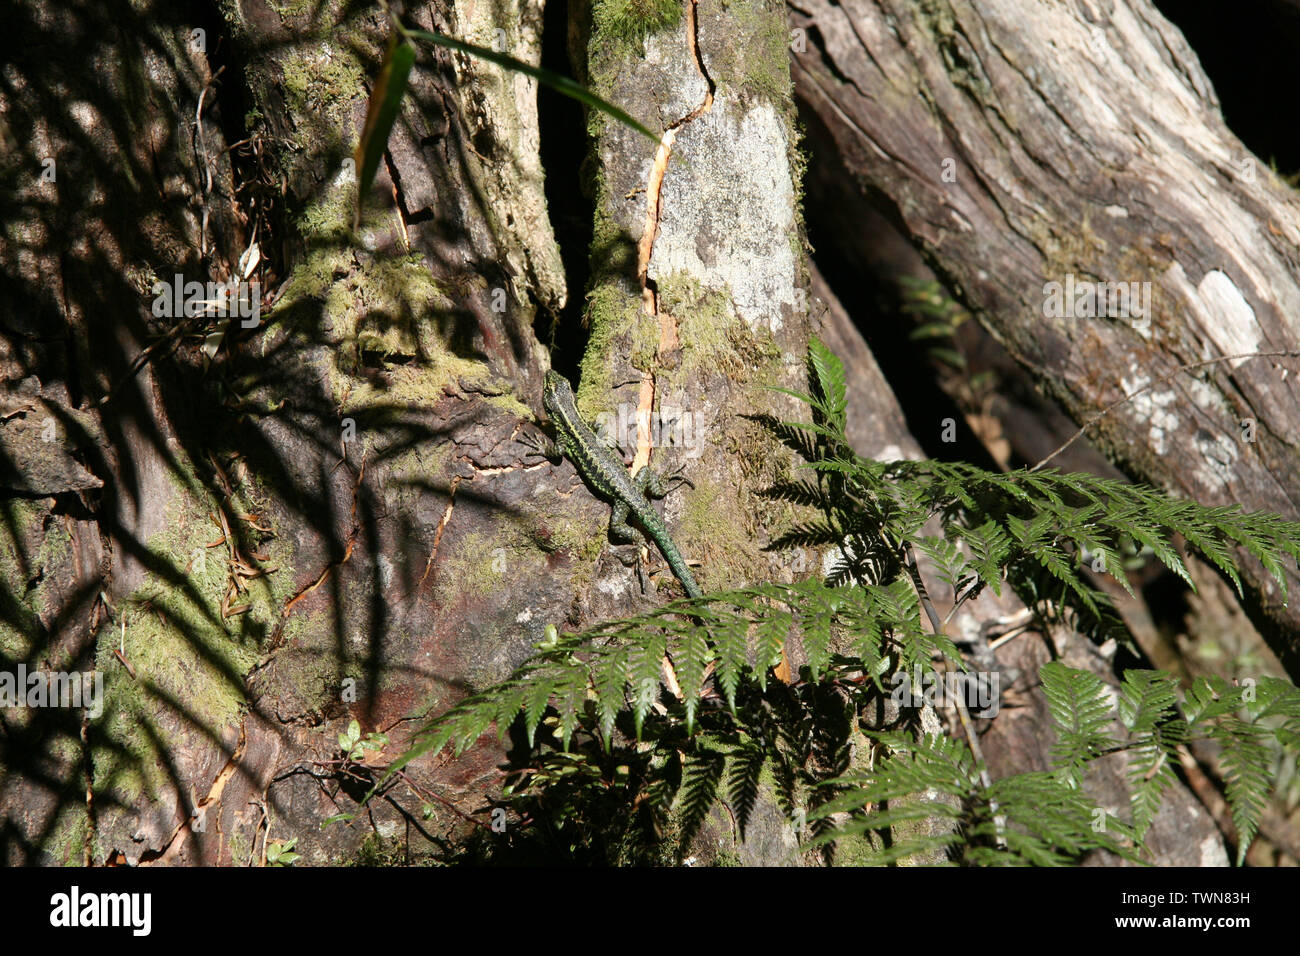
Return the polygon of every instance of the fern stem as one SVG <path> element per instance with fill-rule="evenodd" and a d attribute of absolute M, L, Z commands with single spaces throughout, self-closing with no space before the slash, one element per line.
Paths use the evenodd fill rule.
<path fill-rule="evenodd" d="M 941 634 L 943 627 L 930 599 L 927 588 L 921 575 L 914 550 L 909 540 L 902 543 L 908 573 L 919 600 L 927 615 L 934 635 Z M 958 714 L 969 746 L 978 766 L 981 785 L 987 790 L 991 789 L 992 781 L 979 742 L 964 701 L 958 694 L 955 699 Z M 1006 849 L 1004 834 L 1006 823 L 1005 817 L 1001 815 L 996 800 L 990 799 L 989 806 L 994 818 L 997 845 L 999 849 Z M 946 667 L 946 662 L 941 660 L 935 663 L 935 670 L 941 673 Z"/>

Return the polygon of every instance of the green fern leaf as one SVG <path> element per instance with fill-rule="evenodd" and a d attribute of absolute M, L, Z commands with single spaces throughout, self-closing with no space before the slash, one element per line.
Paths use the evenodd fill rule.
<path fill-rule="evenodd" d="M 1098 675 L 1053 661 L 1040 667 L 1040 676 L 1052 719 L 1056 726 L 1058 740 L 1052 751 L 1052 761 L 1060 777 L 1076 788 L 1080 786 L 1084 766 L 1116 742 L 1105 732 L 1111 720 L 1111 697 Z"/>
<path fill-rule="evenodd" d="M 525 729 L 530 745 L 535 742 L 537 729 L 546 710 L 555 684 L 555 674 L 547 669 L 538 668 L 530 674 L 524 697 Z"/>
<path fill-rule="evenodd" d="M 758 800 L 762 770 L 766 763 L 766 752 L 757 743 L 750 741 L 737 748 L 730 756 L 728 775 L 728 797 L 733 807 L 742 839 L 744 839 L 750 819 Z"/>
<path fill-rule="evenodd" d="M 1118 705 L 1121 722 L 1136 738 L 1128 750 L 1128 772 L 1134 828 L 1139 837 L 1144 835 L 1161 806 L 1161 799 L 1166 788 L 1177 783 L 1173 768 L 1176 759 L 1175 750 L 1185 737 L 1185 725 L 1177 716 L 1177 679 L 1164 672 L 1134 669 L 1125 672 Z"/>
<path fill-rule="evenodd" d="M 841 360 L 815 336 L 810 338 L 808 355 L 810 363 L 815 371 L 817 396 L 823 401 L 830 425 L 843 434 L 847 404 L 845 371 Z"/>
<path fill-rule="evenodd" d="M 706 817 L 715 800 L 726 765 L 724 756 L 715 752 L 703 751 L 698 753 L 683 755 L 682 780 L 678 796 L 678 806 L 682 831 L 681 844 L 687 847 Z"/>
<path fill-rule="evenodd" d="M 1233 718 L 1225 718 L 1215 723 L 1210 730 L 1210 736 L 1222 746 L 1221 762 L 1224 772 L 1225 793 L 1238 834 L 1237 865 L 1242 864 L 1255 834 L 1271 788 L 1271 771 L 1272 755 L 1265 743 L 1268 731 Z"/>
<path fill-rule="evenodd" d="M 637 738 L 641 738 L 645 719 L 658 696 L 659 690 L 659 677 L 666 648 L 666 638 L 662 631 L 656 629 L 642 636 L 639 644 L 630 660 L 629 675 L 632 682 L 634 704 L 633 709 L 634 724 Z"/>

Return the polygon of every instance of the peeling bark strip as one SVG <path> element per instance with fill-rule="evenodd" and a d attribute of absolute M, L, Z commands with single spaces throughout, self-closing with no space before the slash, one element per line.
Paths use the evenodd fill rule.
<path fill-rule="evenodd" d="M 791 0 L 792 25 L 807 30 L 809 44 L 793 59 L 798 95 L 808 106 L 816 149 L 838 151 L 853 179 L 824 183 L 842 216 L 859 216 L 868 195 L 885 197 L 895 219 L 967 306 L 1080 422 L 1187 364 L 1226 355 L 1300 348 L 1300 199 L 1224 127 L 1212 88 L 1182 36 L 1144 0 L 1047 4 L 1037 0 Z M 1294 520 L 1300 516 L 1300 376 L 1296 359 L 1258 358 L 1207 365 L 1143 393 L 1100 421 L 1095 440 L 1137 477 L 1207 504 L 1271 510 Z M 1291 603 L 1256 561 L 1242 554 L 1251 613 L 1293 677 L 1300 677 L 1300 581 L 1290 568 Z M 1130 282 L 1151 293 L 1151 315 L 1098 314 L 1084 293 L 1068 311 L 1051 307 L 1052 296 L 1068 285 L 1107 294 Z"/>
<path fill-rule="evenodd" d="M 670 123 L 663 135 L 652 165 L 646 188 L 646 222 L 638 246 L 638 280 L 641 286 L 643 305 L 648 315 L 657 319 L 659 330 L 658 356 L 663 357 L 675 352 L 679 346 L 676 320 L 668 313 L 660 310 L 656 285 L 648 275 L 655 242 L 659 233 L 663 181 L 672 153 L 673 145 L 681 128 L 709 112 L 713 105 L 715 85 L 709 75 L 699 52 L 697 30 L 697 0 L 687 0 L 684 19 L 687 49 L 707 87 L 703 100 L 689 113 Z M 648 464 L 651 452 L 651 419 L 654 401 L 654 372 L 648 372 L 643 376 L 637 407 L 637 447 L 631 470 L 634 474 Z"/>
<path fill-rule="evenodd" d="M 196 800 L 191 815 L 185 818 L 175 829 L 160 852 L 149 854 L 141 859 L 141 865 L 160 863 L 164 865 L 174 865 L 185 848 L 186 840 L 206 828 L 206 818 L 209 810 L 215 807 L 219 810 L 222 796 L 229 781 L 239 768 L 247 745 L 247 731 L 245 723 L 241 721 L 238 739 L 231 755 L 216 776 L 206 796 L 201 800 Z M 183 833 L 187 835 L 178 843 L 176 838 Z"/>
<path fill-rule="evenodd" d="M 641 284 L 648 314 L 657 315 L 658 308 L 653 285 L 648 276 L 649 265 L 655 240 L 658 236 L 662 185 L 678 130 L 710 110 L 713 103 L 715 87 L 699 55 L 696 23 L 697 0 L 687 0 L 685 11 L 685 42 L 701 78 L 706 82 L 707 88 L 703 100 L 687 114 L 669 123 L 663 135 L 651 168 L 646 188 L 646 223 L 638 245 L 638 278 Z"/>

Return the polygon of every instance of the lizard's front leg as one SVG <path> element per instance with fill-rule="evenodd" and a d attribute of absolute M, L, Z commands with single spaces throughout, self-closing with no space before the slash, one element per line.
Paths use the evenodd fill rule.
<path fill-rule="evenodd" d="M 533 431 L 525 431 L 516 438 L 517 442 L 529 448 L 532 452 L 553 463 L 558 463 L 563 460 L 563 454 L 555 440 L 539 428 Z"/>

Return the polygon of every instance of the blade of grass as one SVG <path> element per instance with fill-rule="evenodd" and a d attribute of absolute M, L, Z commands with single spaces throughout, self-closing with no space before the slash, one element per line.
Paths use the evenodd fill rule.
<path fill-rule="evenodd" d="M 399 30 L 408 38 L 422 40 L 459 52 L 490 61 L 511 70 L 523 73 L 567 96 L 608 115 L 612 118 L 647 137 L 651 141 L 657 144 L 661 138 L 618 107 L 599 97 L 567 76 L 532 65 L 508 55 L 486 48 L 470 44 L 439 34 L 416 30 L 408 30 L 399 26 Z"/>
<path fill-rule="evenodd" d="M 354 159 L 358 172 L 358 189 L 353 229 L 359 229 L 363 200 L 374 179 L 380 159 L 384 151 L 403 96 L 407 88 L 408 75 L 414 62 L 416 50 L 405 38 L 405 32 L 399 26 L 390 39 L 378 80 L 372 90 L 363 131 L 356 148 Z"/>

